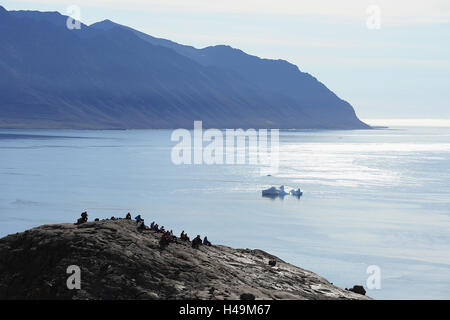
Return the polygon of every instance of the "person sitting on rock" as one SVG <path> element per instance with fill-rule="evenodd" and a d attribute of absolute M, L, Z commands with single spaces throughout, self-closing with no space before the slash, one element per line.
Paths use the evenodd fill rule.
<path fill-rule="evenodd" d="M 205 236 L 203 241 L 203 245 L 211 246 L 211 242 L 209 240 L 208 242 L 207 236 Z"/>
<path fill-rule="evenodd" d="M 136 222 L 141 222 L 139 221 L 143 220 L 141 216 L 142 215 L 139 215 L 135 217 Z"/>
<path fill-rule="evenodd" d="M 131 216 L 130 212 L 128 212 L 125 218 L 125 219 L 130 220 L 131 220 Z"/>
<path fill-rule="evenodd" d="M 188 233 L 183 232 L 185 231 L 183 230 L 180 236 L 180 239 L 183 241 L 187 241 L 189 242 L 190 240 L 187 234 Z"/>
<path fill-rule="evenodd" d="M 174 240 L 172 236 L 169 231 L 167 231 L 165 232 L 166 238 L 169 243 L 174 242 Z"/>
<path fill-rule="evenodd" d="M 173 230 L 170 230 L 169 233 L 172 240 L 172 242 L 177 243 L 177 237 L 174 235 Z"/>
<path fill-rule="evenodd" d="M 164 233 L 163 233 L 160 239 L 159 244 L 161 249 L 163 249 L 168 246 L 170 242 L 169 241 L 167 238 L 166 234 Z"/>
<path fill-rule="evenodd" d="M 84 223 L 88 221 L 88 215 L 86 211 L 81 213 L 81 218 L 80 218 L 76 221 L 78 222 L 74 224 L 78 225 Z"/>
<path fill-rule="evenodd" d="M 163 233 L 165 233 L 166 232 L 164 226 L 161 226 L 160 230 L 159 231 Z"/>
<path fill-rule="evenodd" d="M 137 224 L 137 229 L 138 231 L 142 231 L 148 228 L 145 226 L 144 219 L 141 219 Z"/>
<path fill-rule="evenodd" d="M 198 236 L 192 240 L 192 248 L 198 249 L 199 247 L 202 243 L 202 241 L 200 235 L 196 235 Z"/>

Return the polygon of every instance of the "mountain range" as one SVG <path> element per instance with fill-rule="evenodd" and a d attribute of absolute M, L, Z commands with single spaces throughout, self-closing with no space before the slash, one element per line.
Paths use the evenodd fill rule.
<path fill-rule="evenodd" d="M 203 120 L 203 127 L 228 128 L 365 129 L 370 127 L 358 119 L 352 106 L 340 98 L 310 74 L 300 71 L 298 67 L 284 60 L 262 59 L 226 45 L 212 46 L 200 49 L 157 38 L 108 20 L 88 25 L 82 24 L 80 29 L 69 30 L 66 26 L 67 17 L 57 12 L 19 11 L 8 11 L 0 6 L 0 128 L 70 128 L 79 129 L 192 128 L 194 120 Z"/>

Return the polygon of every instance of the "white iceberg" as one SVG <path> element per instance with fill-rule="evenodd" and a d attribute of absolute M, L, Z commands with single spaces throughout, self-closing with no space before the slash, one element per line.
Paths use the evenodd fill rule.
<path fill-rule="evenodd" d="M 283 197 L 288 194 L 292 195 L 293 196 L 299 197 L 303 195 L 303 192 L 299 189 L 301 188 L 295 189 L 291 189 L 289 192 L 289 193 L 285 191 L 285 188 L 283 184 L 280 188 L 272 187 L 268 189 L 263 190 L 262 192 L 262 196 L 273 197 Z"/>
<path fill-rule="evenodd" d="M 265 196 L 283 196 L 287 194 L 289 194 L 284 190 L 284 186 L 280 186 L 280 188 L 272 187 L 268 189 L 262 191 L 262 195 Z"/>
<path fill-rule="evenodd" d="M 290 190 L 290 193 L 291 195 L 299 197 L 303 195 L 303 193 L 300 189 L 299 187 L 298 189 L 294 189 Z"/>

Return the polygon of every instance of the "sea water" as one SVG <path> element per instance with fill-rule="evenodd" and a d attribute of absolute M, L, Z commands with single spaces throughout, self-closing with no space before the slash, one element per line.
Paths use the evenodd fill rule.
<path fill-rule="evenodd" d="M 81 212 L 87 210 L 90 218 L 124 217 L 129 210 L 133 216 L 141 214 L 149 224 L 153 220 L 178 234 L 183 230 L 191 237 L 200 234 L 214 243 L 243 248 L 259 248 L 277 256 L 288 262 L 317 273 L 342 288 L 360 284 L 366 286 L 368 296 L 385 299 L 450 298 L 450 128 L 436 127 L 395 127 L 387 129 L 348 131 L 280 131 L 280 164 L 278 173 L 262 177 L 259 165 L 174 165 L 171 160 L 171 150 L 176 143 L 171 141 L 171 130 L 78 131 L 74 130 L 0 130 L 0 236 L 23 231 L 42 224 L 75 222 Z M 300 199 L 290 196 L 274 199 L 262 198 L 261 189 L 281 185 L 291 188 L 300 187 L 304 193 Z M 368 266 L 376 266 L 380 272 L 380 287 L 369 290 L 366 285 Z"/>

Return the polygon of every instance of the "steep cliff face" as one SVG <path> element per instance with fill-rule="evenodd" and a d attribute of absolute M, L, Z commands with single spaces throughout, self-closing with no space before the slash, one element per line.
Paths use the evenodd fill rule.
<path fill-rule="evenodd" d="M 118 129 L 143 128 L 192 128 L 194 120 L 202 120 L 206 128 L 281 128 L 363 129 L 369 127 L 358 119 L 352 107 L 310 75 L 302 72 L 295 66 L 284 61 L 263 59 L 226 46 L 211 47 L 199 50 L 193 48 L 188 52 L 179 48 L 190 48 L 168 41 L 153 41 L 152 37 L 110 22 L 104 22 L 91 26 L 81 25 L 81 29 L 67 30 L 65 17 L 56 12 L 14 11 L 9 12 L 1 8 L 0 13 L 0 128 L 86 128 L 93 129 L 114 128 Z"/>
<path fill-rule="evenodd" d="M 164 249 L 159 248 L 159 234 L 147 230 L 137 231 L 135 222 L 130 220 L 106 220 L 97 222 L 90 222 L 77 226 L 73 224 L 46 225 L 0 239 L 0 299 L 239 299 L 242 294 L 252 294 L 258 299 L 367 299 L 367 297 L 335 287 L 323 278 L 311 272 L 298 268 L 260 250 L 234 249 L 222 245 L 202 246 L 194 250 L 188 242 L 172 243 Z M 74 265 L 80 268 L 80 289 L 68 290 L 67 279 L 72 275 L 67 273 L 67 268 Z M 268 265 L 270 261 L 276 261 L 275 266 Z"/>

